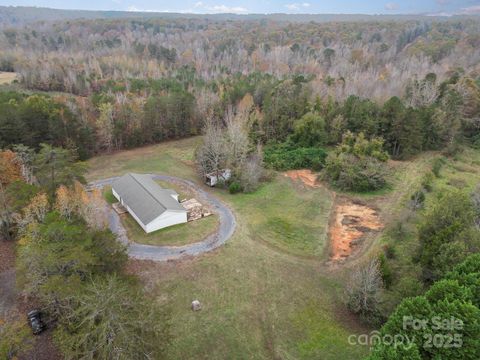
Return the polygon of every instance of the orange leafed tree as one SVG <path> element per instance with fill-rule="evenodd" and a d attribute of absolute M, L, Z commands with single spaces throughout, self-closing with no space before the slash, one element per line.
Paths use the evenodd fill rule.
<path fill-rule="evenodd" d="M 11 183 L 17 180 L 20 180 L 22 176 L 21 173 L 21 167 L 19 163 L 15 153 L 10 150 L 0 151 L 0 181 L 2 185 L 7 186 Z"/>

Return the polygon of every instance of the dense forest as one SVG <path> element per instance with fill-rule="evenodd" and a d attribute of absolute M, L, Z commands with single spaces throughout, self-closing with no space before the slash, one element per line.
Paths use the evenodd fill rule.
<path fill-rule="evenodd" d="M 0 56 L 0 71 L 17 71 L 20 85 L 33 91 L 55 91 L 53 97 L 10 93 L 3 96 L 0 145 L 22 142 L 36 147 L 41 141 L 64 146 L 75 145 L 83 159 L 99 151 L 120 149 L 199 133 L 206 117 L 223 118 L 225 111 L 234 108 L 248 93 L 253 98 L 250 120 L 258 138 L 264 143 L 283 140 L 293 131 L 293 122 L 311 111 L 322 114 L 329 136 L 328 143 L 337 143 L 345 129 L 383 137 L 391 154 L 396 157 L 438 145 L 439 140 L 418 135 L 416 139 L 397 133 L 403 131 L 418 132 L 414 127 L 423 126 L 428 135 L 447 138 L 452 134 L 433 134 L 424 122 L 434 118 L 443 123 L 450 114 L 459 117 L 468 136 L 472 137 L 476 126 L 476 99 L 478 95 L 479 23 L 474 20 L 433 22 L 429 21 L 303 24 L 267 21 L 214 21 L 202 19 L 157 20 L 131 20 L 75 21 L 29 25 L 21 28 L 5 28 L 0 35 L 0 44 L 4 50 Z M 413 144 L 399 144 L 401 136 Z M 43 119 L 32 124 L 28 116 Z M 377 122 L 378 115 L 388 119 Z M 459 126 L 447 126 L 453 131 Z"/>
<path fill-rule="evenodd" d="M 169 337 L 167 328 L 155 327 L 152 318 L 164 319 L 166 311 L 141 303 L 148 311 L 142 314 L 139 285 L 121 271 L 126 261 L 125 250 L 116 243 L 95 209 L 99 194 L 87 201 L 80 184 L 85 178 L 83 161 L 95 155 L 203 134 L 203 140 L 195 153 L 195 163 L 201 174 L 232 168 L 234 177 L 227 183 L 229 193 L 254 192 L 262 181 L 269 181 L 270 170 L 311 169 L 319 172 L 332 190 L 348 193 L 372 193 L 389 188 L 390 160 L 404 161 L 430 150 L 451 159 L 466 148 L 480 149 L 480 20 L 475 18 L 430 19 L 422 18 L 366 18 L 355 21 L 282 21 L 279 17 L 185 16 L 124 18 L 118 14 L 108 19 L 91 12 L 92 18 L 33 22 L 27 17 L 14 22 L 11 13 L 0 31 L 0 71 L 17 73 L 16 82 L 2 87 L 0 94 L 0 193 L 3 237 L 21 239 L 18 264 L 27 295 L 38 294 L 57 320 L 63 352 L 74 359 L 89 353 L 91 344 L 75 347 L 94 325 L 82 322 L 81 316 L 95 311 L 88 303 L 108 306 L 100 298 L 111 291 L 115 303 L 129 308 L 127 313 L 114 306 L 105 326 L 119 315 L 125 323 L 139 318 L 128 334 L 145 331 L 144 352 L 162 354 Z M 381 254 L 355 275 L 346 306 L 368 325 L 383 326 L 381 332 L 399 331 L 400 317 L 414 307 L 426 309 L 423 317 L 439 313 L 477 321 L 476 328 L 465 328 L 465 339 L 469 341 L 462 355 L 423 350 L 419 344 L 407 350 L 376 346 L 369 359 L 475 358 L 480 352 L 478 342 L 478 262 L 480 205 L 478 190 L 474 194 L 458 191 L 446 192 L 433 200 L 434 205 L 418 215 L 443 164 L 438 159 L 418 189 L 412 189 L 410 224 L 419 243 L 413 261 L 418 269 L 413 285 L 381 304 L 376 289 L 390 286 L 395 261 L 394 246 L 405 230 L 391 231 Z M 136 353 L 129 340 L 118 336 L 115 341 L 129 349 L 124 358 Z M 72 266 L 69 251 L 80 251 L 80 260 Z M 59 275 L 79 286 L 60 284 Z M 96 341 L 107 335 L 99 331 L 90 336 Z M 133 300 L 126 302 L 124 294 L 134 292 Z M 164 337 L 164 343 L 153 345 L 155 337 Z M 108 359 L 108 347 L 97 356 Z M 364 284 L 375 288 L 366 294 Z"/>

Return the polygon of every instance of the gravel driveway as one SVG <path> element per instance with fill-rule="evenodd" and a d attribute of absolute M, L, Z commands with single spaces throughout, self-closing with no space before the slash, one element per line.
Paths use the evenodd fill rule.
<path fill-rule="evenodd" d="M 195 189 L 198 195 L 200 202 L 208 202 L 218 215 L 220 224 L 217 231 L 201 241 L 196 243 L 182 246 L 158 246 L 139 244 L 129 240 L 125 229 L 122 224 L 119 216 L 109 204 L 106 209 L 108 213 L 110 230 L 117 234 L 119 241 L 127 245 L 129 256 L 136 259 L 162 261 L 177 259 L 187 256 L 195 256 L 212 250 L 222 245 L 233 235 L 236 225 L 235 217 L 230 209 L 214 196 L 207 192 L 191 181 L 171 176 L 154 174 L 150 174 L 154 180 L 159 180 L 182 184 L 186 185 Z M 102 188 L 107 185 L 111 185 L 118 177 L 110 178 L 96 181 L 89 183 L 89 187 Z"/>

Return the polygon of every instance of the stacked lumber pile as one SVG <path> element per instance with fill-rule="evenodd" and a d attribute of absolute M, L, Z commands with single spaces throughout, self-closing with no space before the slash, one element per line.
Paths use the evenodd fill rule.
<path fill-rule="evenodd" d="M 208 216 L 212 215 L 212 213 L 206 208 L 197 200 L 194 198 L 187 200 L 182 202 L 182 206 L 187 210 L 187 219 L 188 221 L 192 221 Z"/>

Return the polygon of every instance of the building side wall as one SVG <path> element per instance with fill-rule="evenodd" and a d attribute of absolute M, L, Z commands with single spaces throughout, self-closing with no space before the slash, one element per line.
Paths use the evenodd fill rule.
<path fill-rule="evenodd" d="M 169 211 L 167 210 L 160 216 L 148 224 L 144 230 L 148 233 L 170 226 L 178 224 L 187 222 L 187 211 Z"/>

